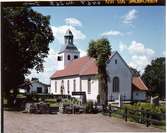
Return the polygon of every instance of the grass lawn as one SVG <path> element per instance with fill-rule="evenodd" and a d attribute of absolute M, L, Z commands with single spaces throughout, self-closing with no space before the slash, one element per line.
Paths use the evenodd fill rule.
<path fill-rule="evenodd" d="M 119 111 L 117 112 L 113 112 L 111 115 L 111 117 L 115 117 L 123 120 L 123 116 L 119 113 L 122 113 Z M 166 131 L 166 125 L 162 124 L 164 125 L 160 124 L 162 125 L 157 125 L 151 124 L 152 127 L 155 127 L 163 130 Z M 136 122 L 136 123 L 138 122 L 131 117 L 128 117 L 128 121 L 132 122 Z M 164 120 L 163 122 L 165 122 Z M 106 114 L 105 113 L 105 115 L 106 115 Z"/>

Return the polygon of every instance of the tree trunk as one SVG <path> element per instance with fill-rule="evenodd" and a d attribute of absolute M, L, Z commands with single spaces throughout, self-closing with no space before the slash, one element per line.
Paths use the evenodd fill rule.
<path fill-rule="evenodd" d="M 7 96 L 5 96 L 7 101 L 7 106 L 10 107 L 14 107 L 14 103 L 15 105 L 14 101 L 16 101 L 16 99 L 18 92 L 17 90 L 14 90 L 13 93 L 10 93 L 10 89 L 5 95 Z"/>
<path fill-rule="evenodd" d="M 100 104 L 106 106 L 107 104 L 107 100 L 108 102 L 107 98 L 108 100 L 107 95 L 108 91 L 107 82 L 107 78 L 106 71 L 102 68 L 100 69 L 99 70 L 99 78 L 100 76 L 99 81 L 99 90 L 100 100 Z"/>

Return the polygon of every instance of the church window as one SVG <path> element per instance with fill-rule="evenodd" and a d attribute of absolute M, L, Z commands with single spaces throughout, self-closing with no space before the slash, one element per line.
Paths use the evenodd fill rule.
<path fill-rule="evenodd" d="M 113 80 L 113 92 L 119 92 L 119 78 L 118 77 L 114 77 Z"/>
<path fill-rule="evenodd" d="M 70 55 L 67 56 L 68 60 L 72 59 L 71 58 Z"/>
<path fill-rule="evenodd" d="M 75 54 L 74 59 L 77 59 L 79 57 L 76 55 Z"/>
<path fill-rule="evenodd" d="M 76 80 L 74 78 L 73 83 L 73 90 L 75 93 L 76 89 Z"/>
<path fill-rule="evenodd" d="M 115 59 L 115 64 L 117 64 L 117 59 Z"/>
<path fill-rule="evenodd" d="M 69 39 L 69 43 L 71 44 L 72 43 L 72 39 Z"/>
<path fill-rule="evenodd" d="M 57 60 L 60 61 L 62 61 L 62 56 L 58 56 Z"/>
<path fill-rule="evenodd" d="M 88 94 L 91 94 L 91 79 L 88 79 Z"/>
<path fill-rule="evenodd" d="M 61 95 L 63 95 L 64 89 L 64 80 L 62 80 L 61 85 L 60 91 Z"/>
<path fill-rule="evenodd" d="M 42 87 L 37 87 L 37 93 L 42 93 Z"/>
<path fill-rule="evenodd" d="M 57 93 L 57 81 L 55 81 L 55 93 Z"/>
<path fill-rule="evenodd" d="M 68 95 L 70 93 L 69 86 L 69 80 L 67 80 L 67 87 Z"/>

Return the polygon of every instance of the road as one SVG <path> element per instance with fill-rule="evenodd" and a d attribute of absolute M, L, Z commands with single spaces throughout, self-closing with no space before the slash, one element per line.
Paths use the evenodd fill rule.
<path fill-rule="evenodd" d="M 4 133 L 83 133 L 104 132 L 154 132 L 161 132 L 161 130 L 156 128 L 150 127 L 147 128 L 145 125 L 135 123 L 131 122 L 125 122 L 124 120 L 112 117 L 104 116 L 101 114 L 56 114 L 28 114 L 20 112 L 18 112 L 4 111 Z"/>

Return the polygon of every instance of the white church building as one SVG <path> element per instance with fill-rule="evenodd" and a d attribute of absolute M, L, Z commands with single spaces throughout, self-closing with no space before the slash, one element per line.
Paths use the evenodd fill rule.
<path fill-rule="evenodd" d="M 81 57 L 80 58 L 80 53 L 77 48 L 73 43 L 73 36 L 72 32 L 68 29 L 66 32 L 64 37 L 65 43 L 64 45 L 58 54 L 57 58 L 58 68 L 55 72 L 50 78 L 51 80 L 51 84 L 50 93 L 60 95 L 69 95 L 73 96 L 74 92 L 83 93 L 87 94 L 86 95 L 86 99 L 89 100 L 97 101 L 97 97 L 99 93 L 99 82 L 96 75 L 98 74 L 98 69 L 97 67 L 94 59 L 87 56 Z M 123 100 L 145 100 L 146 98 L 146 92 L 148 89 L 143 82 L 140 77 L 134 77 L 131 70 L 127 64 L 117 51 L 116 52 L 112 52 L 111 56 L 106 63 L 106 70 L 109 78 L 108 79 L 108 101 L 110 101 L 118 99 L 119 95 L 121 96 Z"/>

